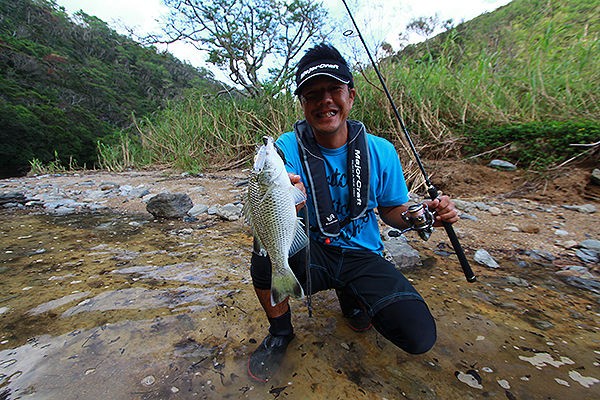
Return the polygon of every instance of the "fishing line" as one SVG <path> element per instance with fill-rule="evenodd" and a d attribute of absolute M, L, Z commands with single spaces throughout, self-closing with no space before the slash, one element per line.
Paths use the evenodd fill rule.
<path fill-rule="evenodd" d="M 342 0 L 358 36 L 376 73 L 388 100 L 393 110 L 395 116 L 403 132 L 407 142 L 414 156 L 416 162 L 424 178 L 429 196 L 433 200 L 439 197 L 439 193 L 436 187 L 432 184 L 419 156 L 418 152 L 412 140 L 409 132 L 398 110 L 373 57 L 372 56 L 357 24 L 346 1 Z M 465 277 L 468 282 L 475 282 L 476 278 L 470 266 L 454 230 L 450 223 L 442 221 L 442 223 L 450 240 L 461 265 Z M 347 37 L 351 36 L 354 32 L 351 30 L 347 30 L 342 34 Z"/>

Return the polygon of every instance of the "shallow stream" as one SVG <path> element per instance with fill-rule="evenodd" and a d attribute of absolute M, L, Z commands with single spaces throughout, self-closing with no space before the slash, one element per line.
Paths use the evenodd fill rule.
<path fill-rule="evenodd" d="M 83 214 L 62 217 L 1 210 L 0 214 L 0 399 L 268 399 L 272 398 L 303 399 L 600 399 L 599 295 L 564 284 L 543 264 L 507 267 L 500 271 L 475 268 L 480 280 L 473 284 L 466 283 L 455 258 L 423 251 L 424 267 L 406 273 L 427 301 L 438 323 L 438 343 L 425 355 L 411 356 L 395 348 L 374 330 L 359 335 L 345 325 L 333 293 L 325 292 L 313 296 L 314 317 L 309 318 L 302 302 L 292 302 L 296 335 L 279 375 L 266 384 L 257 384 L 246 377 L 247 356 L 266 335 L 266 321 L 255 298 L 247 269 L 251 239 L 242 223 L 218 223 L 212 226 L 180 222 L 157 222 L 142 216 L 110 214 Z"/>

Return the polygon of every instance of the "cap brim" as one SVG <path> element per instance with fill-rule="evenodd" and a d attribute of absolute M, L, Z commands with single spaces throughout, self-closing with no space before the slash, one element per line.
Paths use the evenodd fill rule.
<path fill-rule="evenodd" d="M 299 95 L 303 87 L 307 82 L 316 77 L 321 76 L 325 76 L 330 77 L 344 84 L 349 84 L 351 80 L 344 79 L 340 77 L 330 73 L 324 72 L 317 72 L 313 74 L 312 74 L 305 78 L 298 84 L 296 89 L 294 92 L 295 95 Z"/>

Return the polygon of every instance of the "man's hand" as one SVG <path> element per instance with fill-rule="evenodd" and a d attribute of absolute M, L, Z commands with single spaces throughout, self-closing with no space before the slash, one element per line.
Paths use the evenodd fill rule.
<path fill-rule="evenodd" d="M 459 220 L 459 216 L 454 204 L 448 196 L 443 195 L 433 200 L 425 201 L 425 203 L 431 212 L 435 211 L 435 219 L 434 226 L 438 227 L 442 226 L 442 222 L 454 223 Z"/>
<path fill-rule="evenodd" d="M 293 186 L 294 186 L 303 192 L 306 197 L 306 190 L 304 185 L 301 179 L 300 175 L 292 174 L 293 173 L 288 173 L 289 179 Z M 297 212 L 305 206 L 306 202 L 307 201 L 304 201 L 296 205 L 296 212 Z"/>

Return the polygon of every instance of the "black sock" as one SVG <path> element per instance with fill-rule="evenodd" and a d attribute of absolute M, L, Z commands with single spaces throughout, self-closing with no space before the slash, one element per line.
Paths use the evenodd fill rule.
<path fill-rule="evenodd" d="M 291 323 L 291 311 L 289 308 L 288 311 L 282 315 L 278 317 L 274 318 L 268 318 L 270 325 L 269 331 L 271 335 L 278 336 L 285 336 L 293 334 L 293 327 Z"/>

